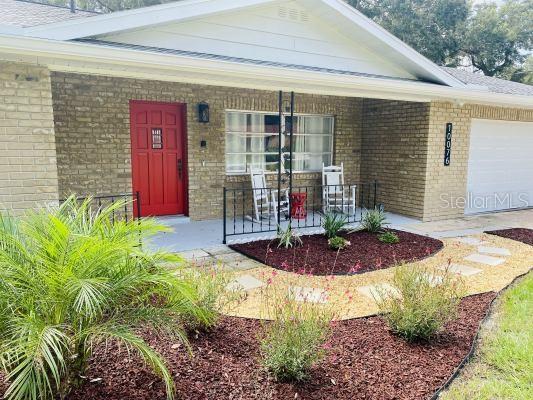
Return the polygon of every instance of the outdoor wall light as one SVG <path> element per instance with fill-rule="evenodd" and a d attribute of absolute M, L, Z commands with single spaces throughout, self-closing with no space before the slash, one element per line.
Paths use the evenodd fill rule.
<path fill-rule="evenodd" d="M 208 123 L 209 121 L 209 104 L 205 102 L 202 102 L 198 104 L 198 119 L 200 123 Z"/>

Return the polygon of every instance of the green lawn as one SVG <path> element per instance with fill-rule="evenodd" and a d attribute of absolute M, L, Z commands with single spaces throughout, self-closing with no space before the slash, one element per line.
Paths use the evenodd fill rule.
<path fill-rule="evenodd" d="M 482 341 L 477 355 L 450 388 L 441 398 L 447 400 L 494 400 L 498 399 L 527 400 L 533 399 L 533 273 L 530 272 L 524 279 L 504 293 L 496 306 L 494 317 L 482 331 Z"/>

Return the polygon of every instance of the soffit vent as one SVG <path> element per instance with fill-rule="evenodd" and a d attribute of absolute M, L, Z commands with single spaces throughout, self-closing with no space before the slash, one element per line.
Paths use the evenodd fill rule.
<path fill-rule="evenodd" d="M 309 16 L 305 11 L 294 8 L 288 8 L 284 6 L 280 6 L 278 10 L 278 16 L 281 18 L 288 19 L 292 21 L 303 22 L 309 22 Z"/>

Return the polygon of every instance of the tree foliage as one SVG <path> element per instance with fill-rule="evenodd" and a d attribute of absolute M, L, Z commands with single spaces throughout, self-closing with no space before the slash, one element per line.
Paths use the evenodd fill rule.
<path fill-rule="evenodd" d="M 527 58 L 528 52 L 531 52 L 533 41 L 533 0 L 507 0 L 504 4 L 498 7 L 495 3 L 481 4 L 476 6 L 473 14 L 469 21 L 465 36 L 463 48 L 465 54 L 470 60 L 473 66 L 488 76 L 504 76 L 519 68 Z"/>
<path fill-rule="evenodd" d="M 473 7 L 470 1 L 464 0 L 348 0 L 351 4 L 366 15 L 437 64 L 452 66 L 463 65 L 470 66 L 488 76 L 497 76 L 527 83 L 531 81 L 531 62 L 524 63 L 532 49 L 533 27 L 533 0 L 506 0 L 500 5 L 488 2 L 479 4 Z"/>
<path fill-rule="evenodd" d="M 470 10 L 470 6 L 467 0 L 351 0 L 349 3 L 406 43 L 431 60 L 440 65 L 456 65 L 461 48 L 461 40 Z"/>

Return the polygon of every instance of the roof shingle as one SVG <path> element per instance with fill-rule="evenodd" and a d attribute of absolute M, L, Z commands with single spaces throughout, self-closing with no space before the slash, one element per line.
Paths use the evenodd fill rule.
<path fill-rule="evenodd" d="M 90 17 L 99 14 L 99 13 L 80 10 L 76 10 L 73 14 L 68 7 L 57 6 L 44 4 L 26 0 L 0 0 L 0 25 L 16 26 L 21 28 L 58 22 L 76 18 Z"/>
<path fill-rule="evenodd" d="M 449 67 L 440 67 L 457 79 L 468 85 L 473 85 L 485 87 L 487 88 L 489 92 L 496 93 L 520 95 L 533 95 L 533 86 L 497 78 L 486 76 L 480 73 L 476 73 Z"/>

